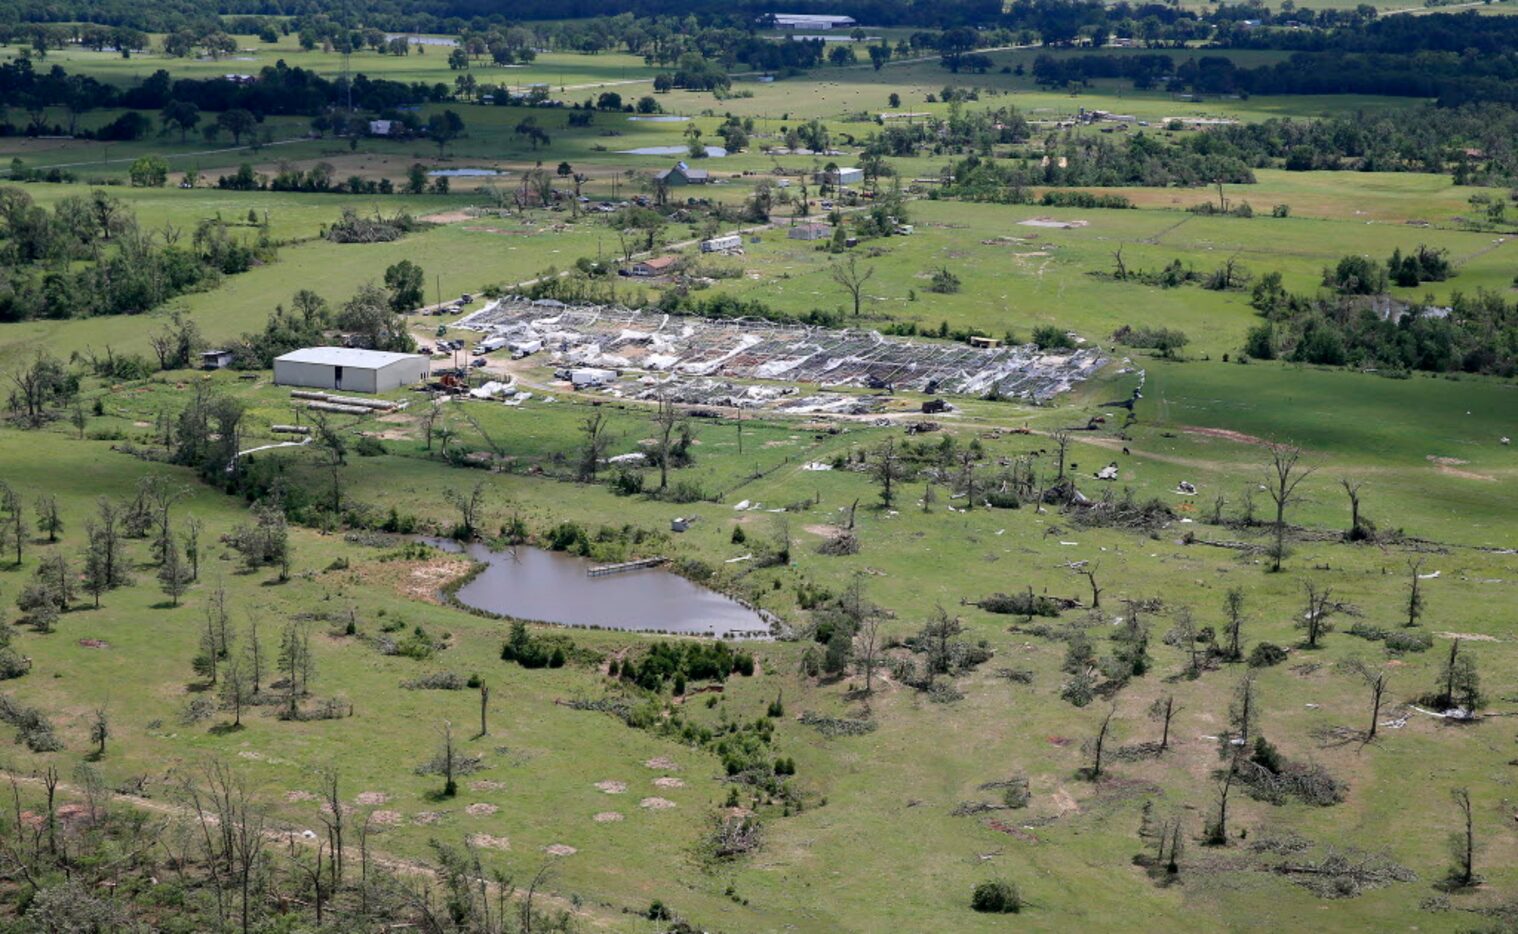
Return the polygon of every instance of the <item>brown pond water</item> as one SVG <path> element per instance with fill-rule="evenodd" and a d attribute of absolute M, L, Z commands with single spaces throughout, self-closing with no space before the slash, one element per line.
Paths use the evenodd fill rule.
<path fill-rule="evenodd" d="M 528 546 L 498 553 L 479 543 L 462 546 L 454 542 L 435 540 L 428 543 L 450 551 L 466 553 L 487 568 L 457 591 L 457 600 L 468 606 L 509 617 L 578 627 L 725 637 L 769 636 L 769 626 L 757 612 L 724 595 L 709 590 L 661 568 L 650 568 L 592 578 L 586 573 L 594 564 L 584 559 Z"/>

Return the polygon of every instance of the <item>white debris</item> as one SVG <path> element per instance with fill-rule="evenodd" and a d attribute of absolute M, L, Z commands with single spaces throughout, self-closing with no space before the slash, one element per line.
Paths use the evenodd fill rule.
<path fill-rule="evenodd" d="M 805 471 L 829 471 L 833 470 L 833 465 L 819 462 L 810 462 L 803 465 L 801 469 Z"/>

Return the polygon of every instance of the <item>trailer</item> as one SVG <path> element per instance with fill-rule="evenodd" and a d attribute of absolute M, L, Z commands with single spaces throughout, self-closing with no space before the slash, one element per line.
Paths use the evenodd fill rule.
<path fill-rule="evenodd" d="M 482 354 L 491 352 L 507 346 L 507 338 L 500 336 L 493 336 L 484 339 L 477 344 L 474 350 L 475 354 Z"/>

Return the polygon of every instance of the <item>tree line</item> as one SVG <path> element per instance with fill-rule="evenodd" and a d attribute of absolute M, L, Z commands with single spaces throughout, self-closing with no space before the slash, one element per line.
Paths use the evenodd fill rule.
<path fill-rule="evenodd" d="M 171 225 L 152 231 L 143 229 L 130 209 L 117 198 L 102 190 L 60 199 L 51 212 L 34 203 L 30 195 L 18 187 L 0 189 L 0 321 L 73 318 L 109 314 L 138 314 L 152 309 L 174 297 L 216 285 L 222 275 L 239 273 L 274 257 L 274 247 L 261 227 L 253 239 L 234 236 L 225 222 L 207 218 L 189 233 Z"/>
<path fill-rule="evenodd" d="M 1279 272 L 1264 275 L 1251 291 L 1251 303 L 1264 320 L 1249 331 L 1242 352 L 1257 359 L 1283 359 L 1314 364 L 1374 368 L 1395 373 L 1413 370 L 1446 373 L 1468 372 L 1510 377 L 1518 373 L 1518 305 L 1487 289 L 1478 289 L 1474 295 L 1454 292 L 1448 306 L 1436 306 L 1431 300 L 1401 301 L 1384 294 L 1389 284 L 1409 286 L 1454 275 L 1442 253 L 1421 247 L 1406 256 L 1399 250 L 1383 264 L 1363 256 L 1348 256 L 1324 273 L 1324 291 L 1314 295 L 1289 293 L 1283 289 Z"/>

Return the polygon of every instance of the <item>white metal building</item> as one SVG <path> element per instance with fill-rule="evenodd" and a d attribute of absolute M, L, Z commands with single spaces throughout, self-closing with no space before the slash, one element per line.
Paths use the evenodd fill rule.
<path fill-rule="evenodd" d="M 736 233 L 712 238 L 701 242 L 700 249 L 702 253 L 717 252 L 742 248 L 742 237 Z"/>
<path fill-rule="evenodd" d="M 800 28 L 822 30 L 851 28 L 857 24 L 853 17 L 841 15 L 797 14 L 777 13 L 773 15 L 775 26 L 782 29 L 791 29 Z"/>
<path fill-rule="evenodd" d="M 421 355 L 338 347 L 315 347 L 301 349 L 276 358 L 274 362 L 275 384 L 366 393 L 385 392 L 418 382 L 429 374 L 429 360 Z"/>

